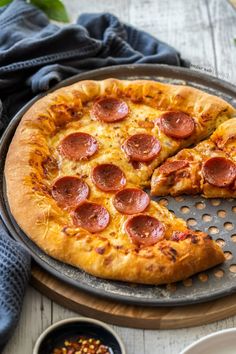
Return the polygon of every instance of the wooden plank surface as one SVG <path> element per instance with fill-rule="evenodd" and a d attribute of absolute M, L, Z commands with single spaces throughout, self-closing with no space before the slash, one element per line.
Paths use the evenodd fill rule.
<path fill-rule="evenodd" d="M 205 68 L 214 67 L 214 55 L 211 37 L 211 31 L 209 25 L 209 21 L 206 9 L 206 4 L 205 0 L 190 1 L 178 0 L 153 1 L 151 0 L 141 1 L 131 0 L 130 19 L 131 23 L 149 32 L 160 39 L 168 43 L 177 49 L 182 53 L 182 56 L 189 59 L 192 65 L 192 67 L 197 66 Z"/>
<path fill-rule="evenodd" d="M 233 8 L 228 2 L 220 0 L 208 0 L 208 4 L 211 18 L 216 58 L 218 76 L 223 79 L 231 82 L 235 84 L 236 82 L 236 45 L 233 38 L 236 38 L 236 12 Z"/>
<path fill-rule="evenodd" d="M 183 56 L 190 60 L 194 70 L 210 71 L 214 76 L 217 72 L 223 78 L 236 84 L 236 47 L 233 42 L 233 37 L 236 37 L 236 14 L 230 4 L 225 0 L 133 0 L 64 0 L 68 8 L 72 20 L 74 21 L 79 13 L 86 12 L 96 12 L 107 11 L 112 12 L 123 20 L 148 31 L 162 40 L 167 42 L 180 50 Z M 236 316 L 204 326 L 175 330 L 136 330 L 113 326 L 124 340 L 128 354 L 178 354 L 187 345 L 205 335 L 221 329 L 228 328 L 236 326 Z M 29 286 L 25 299 L 22 314 L 17 328 L 11 340 L 4 351 L 4 354 L 31 354 L 34 342 L 43 329 L 52 323 L 64 318 L 78 315 L 50 301 Z"/>

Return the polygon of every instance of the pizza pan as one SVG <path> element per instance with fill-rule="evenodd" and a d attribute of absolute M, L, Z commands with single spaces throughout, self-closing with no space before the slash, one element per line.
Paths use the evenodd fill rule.
<path fill-rule="evenodd" d="M 36 100 L 44 95 L 40 95 L 19 111 L 9 125 L 2 138 L 0 146 L 0 211 L 3 221 L 13 237 L 24 245 L 29 251 L 36 262 L 46 270 L 61 280 L 75 287 L 89 292 L 95 295 L 136 305 L 157 306 L 169 306 L 184 305 L 208 301 L 217 298 L 228 295 L 236 291 L 236 200 L 231 199 L 225 200 L 216 199 L 207 200 L 199 196 L 183 196 L 175 198 L 169 197 L 156 199 L 162 204 L 166 206 L 177 215 L 185 219 L 190 227 L 207 232 L 215 239 L 224 250 L 226 257 L 226 262 L 220 266 L 194 276 L 176 284 L 157 286 L 140 285 L 99 279 L 71 266 L 55 260 L 47 255 L 30 240 L 19 227 L 10 213 L 7 201 L 3 171 L 6 154 L 14 132 L 22 116 Z M 221 97 L 236 107 L 236 87 L 228 83 L 208 75 L 187 69 L 162 65 L 129 65 L 104 68 L 92 71 L 78 75 L 66 80 L 55 87 L 51 91 L 84 79 L 93 79 L 97 80 L 112 77 L 123 79 L 151 79 L 169 83 L 190 85 Z"/>

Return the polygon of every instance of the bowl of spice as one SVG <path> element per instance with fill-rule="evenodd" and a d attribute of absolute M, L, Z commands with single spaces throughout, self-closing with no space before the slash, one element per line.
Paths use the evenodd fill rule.
<path fill-rule="evenodd" d="M 49 327 L 40 335 L 35 344 L 33 354 L 126 354 L 124 345 L 120 338 L 113 330 L 110 326 L 100 321 L 89 318 L 80 317 L 76 317 L 57 322 Z"/>

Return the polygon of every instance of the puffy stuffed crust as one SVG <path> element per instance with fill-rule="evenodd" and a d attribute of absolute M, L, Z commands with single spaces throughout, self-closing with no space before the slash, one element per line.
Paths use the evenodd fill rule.
<path fill-rule="evenodd" d="M 150 185 L 150 178 L 155 168 L 168 157 L 183 148 L 201 140 L 210 134 L 218 125 L 232 116 L 235 110 L 223 100 L 187 86 L 175 86 L 149 81 L 120 81 L 113 78 L 102 81 L 84 81 L 55 91 L 36 102 L 23 117 L 10 146 L 6 160 L 5 171 L 8 198 L 11 211 L 18 224 L 35 243 L 52 257 L 80 268 L 98 277 L 148 284 L 158 284 L 174 282 L 188 277 L 224 261 L 224 255 L 219 246 L 203 233 L 191 232 L 189 237 L 179 242 L 170 240 L 175 231 L 184 232 L 188 229 L 184 221 L 177 218 L 164 207 L 152 201 L 144 213 L 155 217 L 165 225 L 165 239 L 152 246 L 135 246 L 123 227 L 129 216 L 120 214 L 114 207 L 112 202 L 113 194 L 100 191 L 94 185 L 90 176 L 92 168 L 100 163 L 114 163 L 125 172 L 127 183 L 126 187 L 142 187 Z M 74 226 L 70 213 L 60 208 L 50 194 L 51 185 L 56 178 L 67 175 L 79 176 L 85 180 L 91 189 L 88 200 L 105 206 L 110 214 L 110 222 L 106 229 L 93 235 L 84 229 Z M 123 141 L 130 135 L 143 132 L 155 135 L 161 143 L 162 148 L 158 157 L 149 164 L 143 164 L 137 169 L 130 163 L 121 148 Z M 59 144 L 62 138 L 75 131 L 85 132 L 94 136 L 99 141 L 99 151 L 87 161 L 74 162 L 62 157 L 58 149 Z M 155 121 L 164 112 L 170 110 L 180 110 L 191 115 L 195 122 L 195 134 L 189 138 L 179 140 L 170 138 L 160 131 Z M 121 122 L 109 124 L 91 119 L 90 113 L 93 102 L 99 97 L 119 97 L 126 101 L 129 107 L 129 116 Z"/>
<path fill-rule="evenodd" d="M 236 198 L 236 183 L 230 186 L 222 187 L 214 186 L 205 180 L 202 168 L 203 163 L 210 158 L 215 157 L 220 157 L 227 158 L 236 164 L 236 118 L 231 119 L 226 121 L 219 126 L 211 136 L 210 138 L 201 142 L 192 149 L 184 149 L 182 150 L 174 156 L 166 160 L 167 163 L 181 160 L 182 161 L 187 161 L 188 165 L 167 175 L 161 172 L 160 168 L 156 169 L 153 174 L 151 183 L 152 189 L 154 195 L 162 196 L 169 195 L 176 196 L 184 194 L 201 194 L 206 198 Z"/>

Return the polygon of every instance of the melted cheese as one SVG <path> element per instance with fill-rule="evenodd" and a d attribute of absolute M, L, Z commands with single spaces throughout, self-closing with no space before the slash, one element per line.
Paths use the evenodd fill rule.
<path fill-rule="evenodd" d="M 162 112 L 143 104 L 135 104 L 128 101 L 129 109 L 129 116 L 120 122 L 112 123 L 103 123 L 91 118 L 90 113 L 92 103 L 90 103 L 82 118 L 66 125 L 66 127 L 58 131 L 53 137 L 49 136 L 47 142 L 52 155 L 59 163 L 59 170 L 57 175 L 44 180 L 50 189 L 53 182 L 56 178 L 68 175 L 75 175 L 83 178 L 89 186 L 90 192 L 88 200 L 102 205 L 106 207 L 110 214 L 110 222 L 107 228 L 102 232 L 102 236 L 107 237 L 112 244 L 130 244 L 130 241 L 125 231 L 124 226 L 128 216 L 120 214 L 115 208 L 112 201 L 114 193 L 106 193 L 99 190 L 94 184 L 91 179 L 91 171 L 96 165 L 106 163 L 112 163 L 120 167 L 125 174 L 127 181 L 126 187 L 147 187 L 150 182 L 150 178 L 156 166 L 170 154 L 178 148 L 179 143 L 163 134 L 155 123 L 155 120 L 164 112 Z M 147 133 L 158 137 L 162 147 L 159 157 L 149 164 L 141 163 L 139 169 L 135 169 L 125 154 L 121 147 L 124 142 L 128 137 L 138 133 Z M 76 162 L 62 156 L 58 148 L 62 140 L 68 135 L 75 132 L 84 132 L 89 134 L 97 139 L 99 147 L 98 151 L 87 161 Z M 179 231 L 185 229 L 186 225 L 183 220 L 177 219 L 173 223 L 174 216 L 166 209 L 151 201 L 150 205 L 144 213 L 155 217 L 160 221 L 164 223 L 166 227 L 166 232 L 165 237 L 170 237 L 174 229 Z M 82 233 L 80 228 L 76 228 L 77 235 L 90 234 L 83 230 Z M 68 225 L 72 227 L 72 221 L 70 215 L 66 213 L 68 220 Z M 153 124 L 146 123 L 151 121 Z"/>
<path fill-rule="evenodd" d="M 127 181 L 126 187 L 138 187 L 143 188 L 149 186 L 151 177 L 154 169 L 168 157 L 183 147 L 190 144 L 195 140 L 204 135 L 196 121 L 196 130 L 192 137 L 188 139 L 173 139 L 167 136 L 161 131 L 156 123 L 163 112 L 145 104 L 135 103 L 127 101 L 129 108 L 129 114 L 123 121 L 112 123 L 106 123 L 95 120 L 90 114 L 93 102 L 89 102 L 83 109 L 83 114 L 81 118 L 75 121 L 68 123 L 64 128 L 59 130 L 53 137 L 49 136 L 47 142 L 53 158 L 57 160 L 59 164 L 59 170 L 57 176 L 54 175 L 52 179 L 45 179 L 45 183 L 50 187 L 56 178 L 68 175 L 75 175 L 84 179 L 90 188 L 89 201 L 97 203 L 106 207 L 110 214 L 110 222 L 108 226 L 102 233 L 113 245 L 118 236 L 118 242 L 131 244 L 125 231 L 124 226 L 128 216 L 120 214 L 113 206 L 113 193 L 106 193 L 99 190 L 94 184 L 91 179 L 91 171 L 96 165 L 106 163 L 113 163 L 122 169 L 125 174 Z M 158 157 L 148 164 L 141 163 L 139 168 L 135 169 L 125 154 L 121 147 L 125 140 L 129 137 L 139 133 L 146 133 L 154 135 L 160 142 L 161 146 L 161 150 Z M 75 132 L 83 132 L 92 135 L 98 142 L 99 148 L 97 152 L 86 161 L 76 162 L 62 156 L 59 150 L 60 143 L 66 136 Z M 166 209 L 151 201 L 150 205 L 144 213 L 155 217 L 160 221 L 164 223 L 166 227 L 165 237 L 169 238 L 175 230 L 181 231 L 185 229 L 186 225 L 183 220 L 177 219 L 173 222 L 175 217 Z M 188 186 L 184 178 L 179 180 L 174 188 L 189 188 L 194 185 L 195 180 L 188 180 Z M 66 212 L 65 214 L 68 226 L 73 227 L 71 216 Z M 87 235 L 89 232 L 76 228 L 77 235 Z"/>

